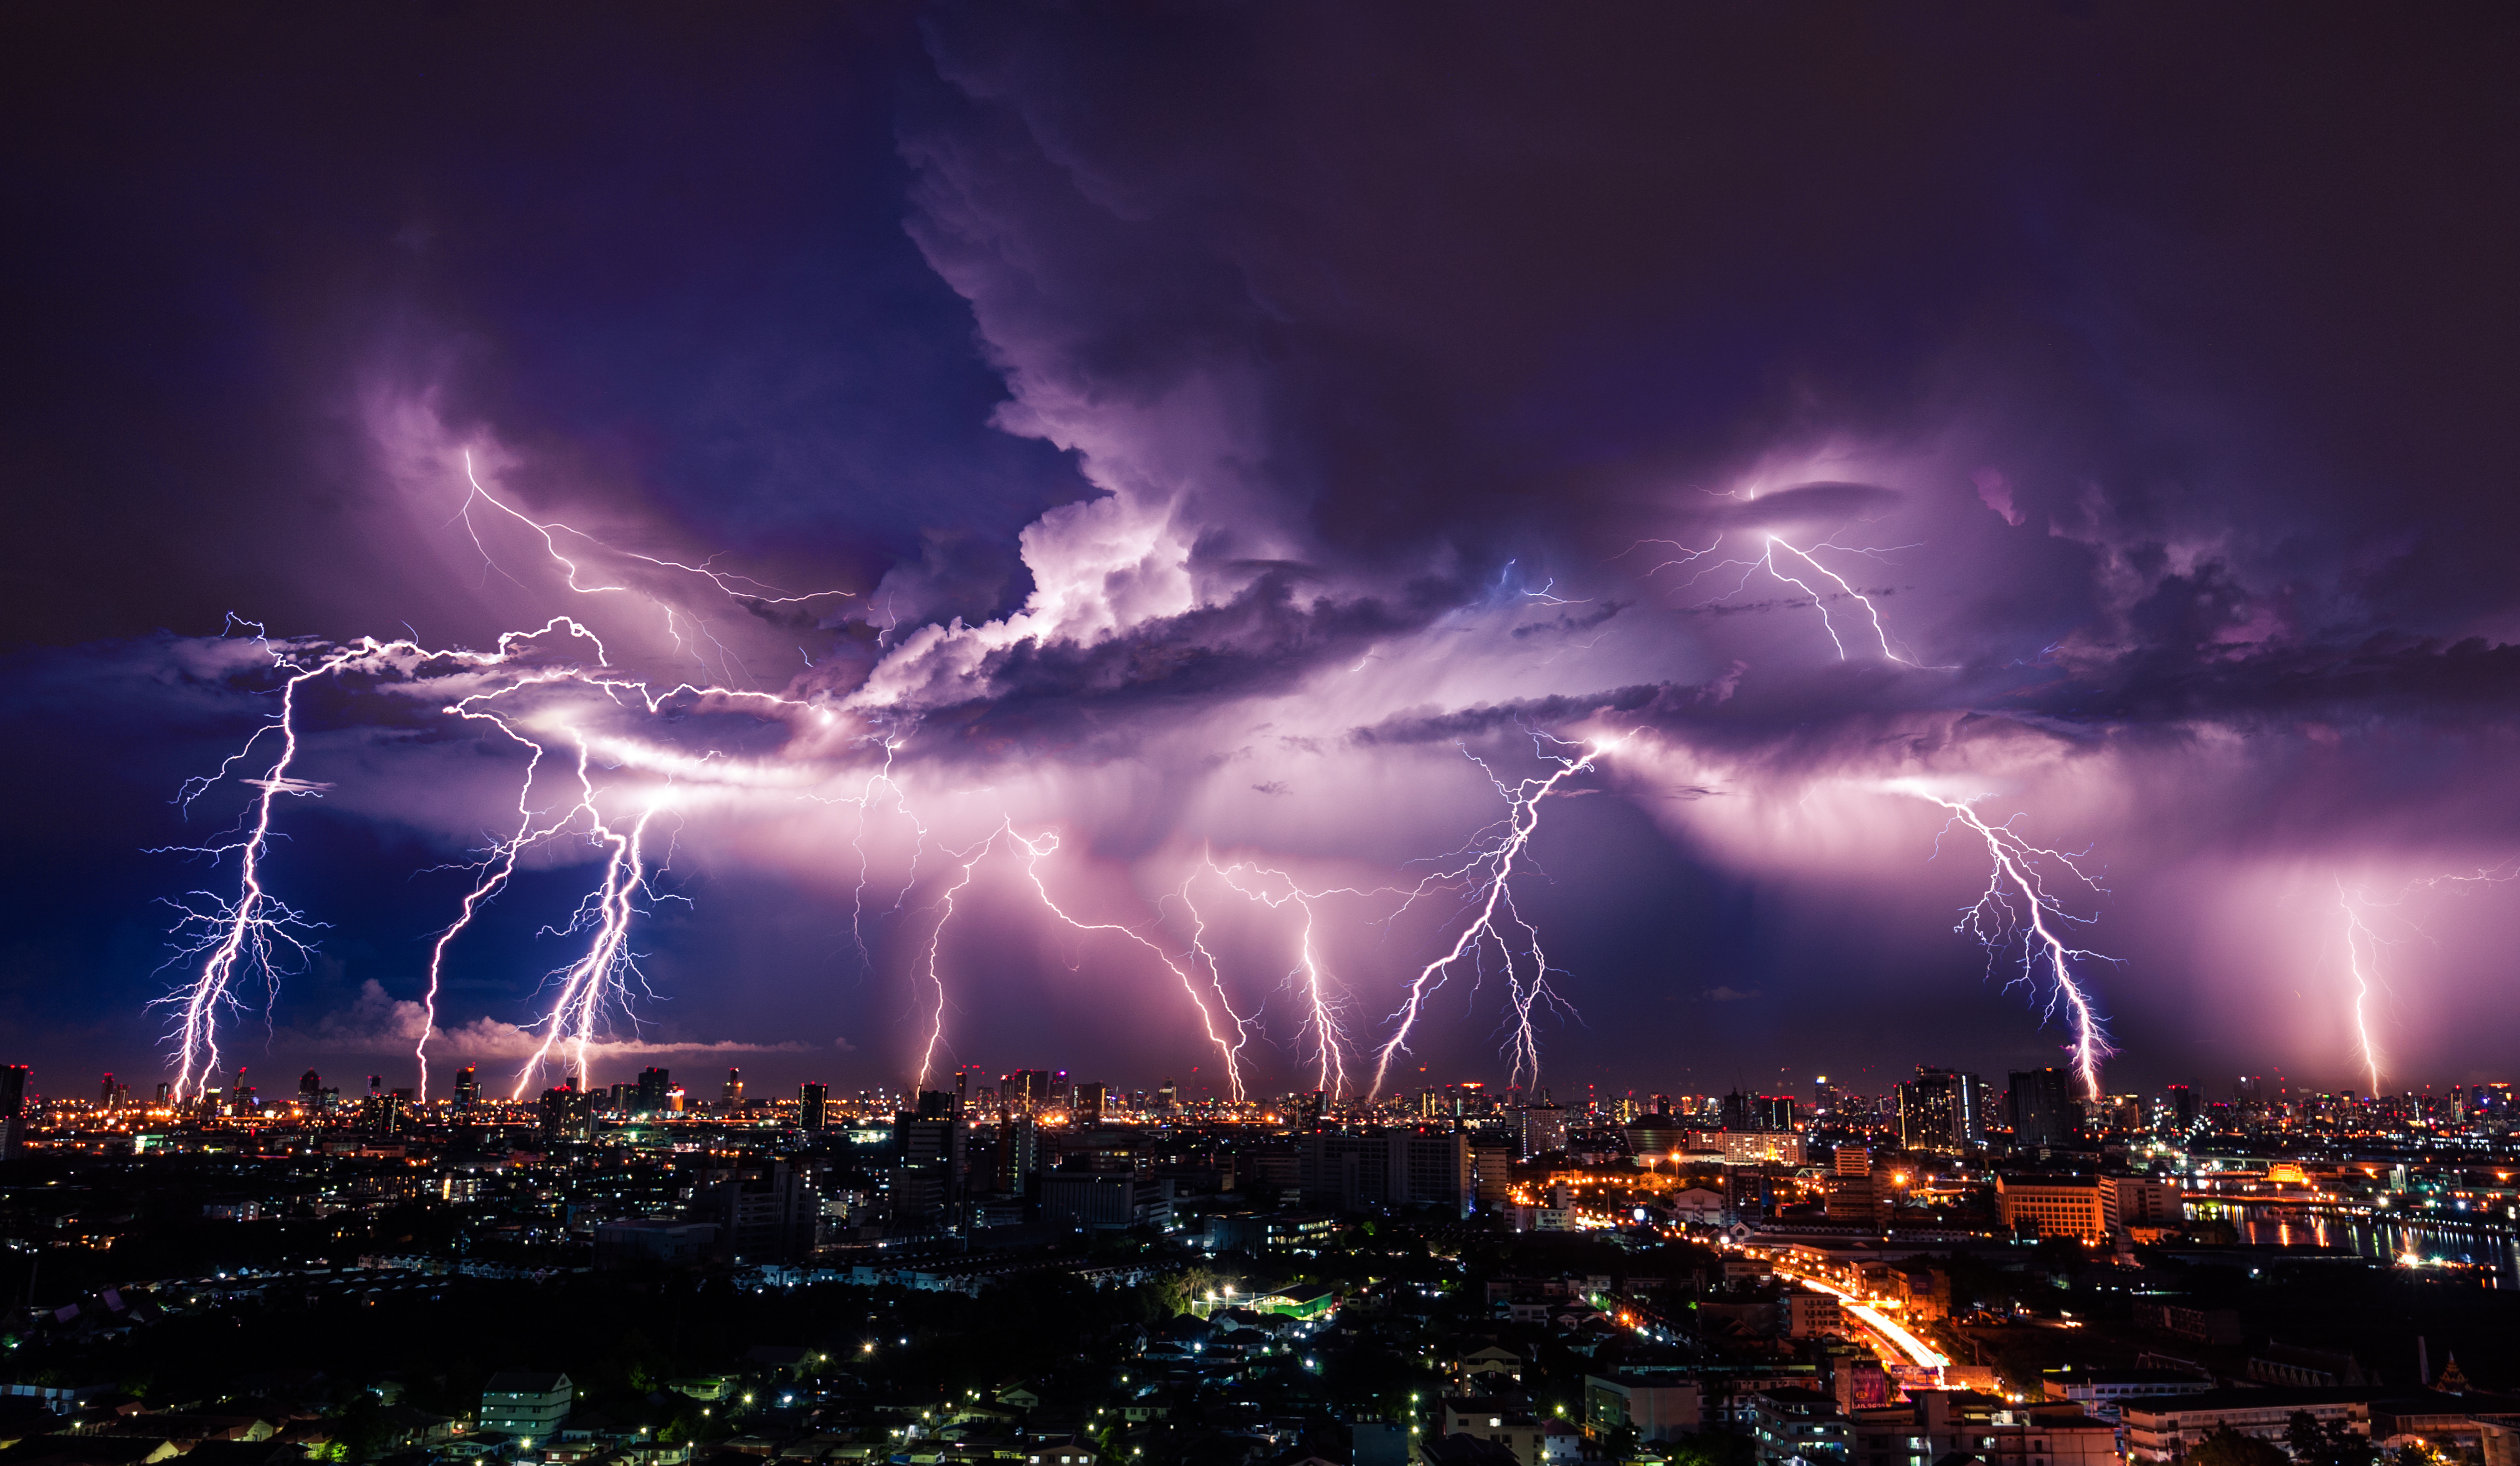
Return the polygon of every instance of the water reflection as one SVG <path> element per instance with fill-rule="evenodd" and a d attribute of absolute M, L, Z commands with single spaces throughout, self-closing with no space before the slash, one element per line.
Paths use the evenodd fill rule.
<path fill-rule="evenodd" d="M 2331 1216 L 2295 1208 L 2261 1207 L 2242 1204 L 2229 1207 L 2230 1217 L 2243 1243 L 2266 1247 L 2345 1250 L 2366 1258 L 2396 1262 L 2411 1258 L 2427 1262 L 2450 1262 L 2490 1269 L 2497 1286 L 2520 1288 L 2520 1240 L 2508 1231 L 2476 1224 L 2445 1225 L 2415 1220 Z"/>

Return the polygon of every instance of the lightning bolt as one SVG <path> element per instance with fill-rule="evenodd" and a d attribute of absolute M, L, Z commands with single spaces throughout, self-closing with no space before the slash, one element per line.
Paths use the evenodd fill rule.
<path fill-rule="evenodd" d="M 1041 863 L 1060 848 L 1059 836 L 1053 830 L 1028 839 L 1005 825 L 1002 831 L 1024 850 L 1024 867 L 1046 910 L 1079 932 L 1105 932 L 1119 935 L 1151 952 L 1177 980 L 1197 1012 L 1207 1039 L 1221 1053 L 1227 1070 L 1231 1098 L 1238 1103 L 1245 1095 L 1239 1056 L 1250 1035 L 1252 1020 L 1237 1013 L 1224 989 L 1221 974 L 1210 959 L 1204 984 L 1193 974 L 1205 950 L 1195 938 L 1191 951 L 1178 958 L 1136 927 L 1112 923 L 1085 922 L 1067 913 L 1051 894 L 1041 872 Z M 1231 1039 L 1220 1030 L 1215 1013 L 1208 1007 L 1207 993 L 1211 991 L 1232 1031 Z"/>
<path fill-rule="evenodd" d="M 576 748 L 577 799 L 556 818 L 544 819 L 531 802 L 549 745 L 492 705 L 526 689 L 569 684 L 653 714 L 677 698 L 757 704 L 775 710 L 803 708 L 797 700 L 756 691 L 682 683 L 661 693 L 611 672 L 603 640 L 572 618 L 558 616 L 536 630 L 503 632 L 492 651 L 427 648 L 414 638 L 340 644 L 273 642 L 260 626 L 231 618 L 229 626 L 248 625 L 282 676 L 278 710 L 212 773 L 186 781 L 177 798 L 186 808 L 248 763 L 267 736 L 280 747 L 259 778 L 241 781 L 255 793 L 230 838 L 213 846 L 169 848 L 167 851 L 237 861 L 235 893 L 195 891 L 177 902 L 174 963 L 193 963 L 187 980 L 155 1004 L 175 1009 L 176 1096 L 198 1098 L 220 1067 L 216 1022 L 239 1004 L 238 984 L 256 975 L 275 996 L 287 958 L 305 956 L 314 925 L 271 892 L 267 867 L 280 797 L 315 797 L 330 787 L 299 777 L 301 690 L 318 679 L 356 676 L 413 687 L 445 677 L 490 684 L 441 709 L 453 716 L 489 722 L 530 753 L 518 788 L 516 829 L 471 867 L 476 877 L 428 952 L 421 1034 L 415 1046 L 422 1099 L 427 1099 L 428 1040 L 434 1035 L 448 951 L 484 906 L 510 883 L 522 850 L 577 828 L 605 853 L 603 876 L 560 934 L 593 933 L 585 954 L 559 972 L 554 1003 L 538 1025 L 546 1039 L 517 1081 L 519 1096 L 558 1043 L 570 1048 L 582 1072 L 608 999 L 624 997 L 637 965 L 627 945 L 630 922 L 642 900 L 652 898 L 645 845 L 650 825 L 666 800 L 660 795 L 619 829 L 603 812 L 592 770 L 595 748 L 580 728 L 562 726 Z M 475 503 L 486 504 L 534 529 L 575 593 L 642 593 L 627 585 L 590 584 L 560 541 L 564 533 L 604 550 L 601 542 L 562 524 L 534 521 L 483 488 L 466 453 L 468 495 L 458 513 L 490 563 L 472 517 Z M 651 556 L 607 550 L 632 560 L 699 577 L 720 593 L 757 605 L 797 604 L 844 592 L 787 595 L 747 577 Z M 593 664 L 528 665 L 544 638 L 558 635 L 592 649 Z M 671 772 L 676 760 L 654 749 L 620 752 Z M 673 608 L 650 596 L 666 613 L 669 632 L 683 645 Z"/>
<path fill-rule="evenodd" d="M 1536 929 L 1515 910 L 1510 893 L 1511 877 L 1539 824 L 1541 804 L 1565 781 L 1595 767 L 1600 758 L 1624 742 L 1623 738 L 1563 746 L 1581 751 L 1571 756 L 1541 752 L 1542 760 L 1556 765 L 1552 773 L 1508 784 L 1481 760 L 1471 756 L 1508 804 L 1507 816 L 1473 838 L 1452 864 L 1425 878 L 1410 898 L 1443 888 L 1462 890 L 1471 912 L 1447 950 L 1424 965 L 1409 985 L 1399 1008 L 1391 1016 L 1392 1033 L 1378 1048 L 1367 1098 L 1379 1096 L 1395 1057 L 1404 1052 L 1425 999 L 1465 957 L 1477 960 L 1493 950 L 1507 978 L 1513 1025 L 1508 1042 L 1509 1083 L 1518 1080 L 1527 1070 L 1536 1083 L 1540 1054 L 1531 1017 L 1537 1003 L 1564 1006 L 1547 984 L 1548 962 Z"/>
<path fill-rule="evenodd" d="M 1807 574 L 1825 580 L 1839 594 L 1861 606 L 1882 659 L 1913 667 L 1921 664 L 1895 650 L 1876 603 L 1814 555 L 1813 551 L 1827 550 L 1871 557 L 1917 546 L 1853 547 L 1821 540 L 1806 550 L 1774 533 L 1763 534 L 1757 555 L 1747 559 L 1730 558 L 1707 564 L 1684 584 L 1691 585 L 1719 569 L 1738 568 L 1742 573 L 1732 589 L 1705 604 L 1719 604 L 1742 593 L 1753 574 L 1765 572 L 1770 577 L 1802 593 L 1818 613 L 1840 661 L 1850 660 L 1846 639 L 1828 609 L 1828 595 L 1805 578 Z M 1630 550 L 1648 543 L 1671 545 L 1679 553 L 1645 571 L 1647 577 L 1666 569 L 1695 564 L 1711 554 L 1725 542 L 1722 535 L 1703 549 L 1694 549 L 1673 540 L 1640 540 Z M 1787 558 L 1792 571 L 1778 564 L 1779 551 Z"/>
<path fill-rule="evenodd" d="M 2507 882 L 2520 875 L 2520 866 L 2507 863 L 2467 873 L 2435 875 L 2408 882 L 2393 898 L 2380 899 L 2358 888 L 2349 888 L 2340 877 L 2336 883 L 2339 909 L 2342 914 L 2347 975 L 2354 986 L 2347 1011 L 2356 1034 L 2356 1056 L 2364 1070 L 2375 1101 L 2381 1092 L 2384 1059 L 2373 1034 L 2369 1005 L 2382 976 L 2380 947 L 2390 944 L 2368 918 L 2374 908 L 2398 909 L 2417 891 Z M 2417 935 L 2428 936 L 2421 927 L 2406 922 Z"/>
<path fill-rule="evenodd" d="M 484 504 L 536 534 L 549 557 L 562 568 L 566 588 L 581 594 L 627 593 L 645 596 L 662 615 L 666 632 L 678 650 L 694 655 L 705 667 L 707 660 L 690 652 L 681 623 L 681 616 L 672 603 L 626 584 L 580 584 L 582 564 L 560 547 L 563 534 L 603 553 L 706 580 L 715 590 L 740 603 L 760 606 L 797 605 L 828 598 L 852 596 L 852 591 L 827 591 L 789 594 L 752 577 L 716 571 L 705 562 L 698 566 L 610 547 L 593 535 L 560 522 L 539 522 L 491 493 L 478 480 L 470 449 L 462 453 L 470 491 L 456 513 L 486 566 L 497 567 L 472 517 L 474 503 Z M 720 652 L 720 670 L 722 675 L 732 667 L 732 654 L 709 632 L 706 620 L 694 617 L 695 625 Z"/>
<path fill-rule="evenodd" d="M 979 863 L 1002 843 L 1018 851 L 1026 875 L 1046 912 L 1078 932 L 1116 934 L 1152 953 L 1177 980 L 1199 1017 L 1206 1037 L 1224 1058 L 1232 1099 L 1239 1102 L 1245 1094 L 1239 1057 L 1250 1036 L 1255 1021 L 1237 1012 L 1223 986 L 1222 975 L 1203 943 L 1204 922 L 1190 904 L 1194 933 L 1187 951 L 1177 954 L 1148 936 L 1142 926 L 1081 920 L 1064 909 L 1050 893 L 1041 865 L 1060 848 L 1060 836 L 1053 830 L 1026 837 L 1006 820 L 985 841 L 952 857 L 960 863 L 957 874 L 934 905 L 941 913 L 925 948 L 922 982 L 935 992 L 930 1031 L 916 1078 L 923 1086 L 941 1041 L 948 995 L 940 964 L 941 938 L 955 911 L 955 897 L 968 886 Z M 1218 1025 L 1217 1010 L 1221 1010 L 1232 1036 Z M 1187 882 L 1180 897 L 1189 902 Z"/>
<path fill-rule="evenodd" d="M 1314 1086 L 1336 1098 L 1345 1094 L 1348 1086 L 1347 1058 L 1351 1043 L 1345 1029 L 1343 996 L 1334 979 L 1328 973 L 1316 947 L 1317 914 L 1312 903 L 1330 894 L 1364 894 L 1351 889 L 1307 893 L 1285 872 L 1245 862 L 1219 868 L 1210 857 L 1206 867 L 1230 889 L 1276 911 L 1291 907 L 1301 913 L 1293 963 L 1284 980 L 1300 996 L 1303 1014 L 1295 1039 L 1299 1052 L 1308 1047 L 1316 1077 Z"/>
<path fill-rule="evenodd" d="M 1978 836 L 1992 860 L 1989 884 L 1954 930 L 1971 935 L 1987 949 L 1991 965 L 1997 952 L 2019 942 L 2021 975 L 2011 981 L 2047 990 L 2046 1016 L 2053 1019 L 2062 1008 L 2072 1033 L 2073 1068 L 2091 1099 L 2101 1097 L 2100 1063 L 2113 1053 L 2092 995 L 2074 970 L 2075 962 L 2119 960 L 2074 945 L 2056 924 L 2092 925 L 2097 919 L 2074 916 L 2047 888 L 2041 865 L 2050 862 L 2095 893 L 2105 891 L 2076 863 L 2079 857 L 2056 849 L 2032 846 L 2013 829 L 2011 821 L 1990 825 L 1972 806 L 1983 795 L 1965 801 L 1948 798 L 1911 781 L 1893 781 L 1890 789 L 1933 803 L 1951 812 L 1943 833 L 1959 826 Z"/>
<path fill-rule="evenodd" d="M 303 957 L 310 948 L 299 935 L 316 925 L 269 893 L 263 869 L 279 797 L 317 797 L 329 787 L 293 778 L 291 771 L 301 752 L 295 717 L 298 689 L 339 666 L 352 653 L 338 653 L 310 667 L 296 668 L 254 628 L 278 666 L 292 669 L 283 684 L 277 717 L 256 730 L 216 774 L 188 782 L 178 797 L 186 805 L 227 775 L 266 733 L 277 731 L 282 747 L 262 777 L 248 782 L 255 793 L 237 836 L 221 846 L 172 848 L 206 856 L 214 863 L 234 854 L 239 870 L 236 895 L 198 891 L 173 903 L 179 910 L 176 962 L 201 958 L 191 982 L 158 1002 L 177 1008 L 178 1076 L 173 1093 L 180 1101 L 204 1093 L 220 1065 L 215 1020 L 223 1010 L 238 1006 L 233 990 L 240 978 L 256 973 L 276 991 L 282 973 L 275 960 L 283 951 Z"/>
<path fill-rule="evenodd" d="M 2372 1035 L 2366 1006 L 2372 994 L 2372 984 L 2377 975 L 2377 957 L 2380 939 L 2363 920 L 2358 893 L 2349 892 L 2340 879 L 2338 883 L 2338 900 L 2345 919 L 2345 945 L 2348 973 L 2354 985 L 2349 1011 L 2357 1036 L 2357 1055 L 2368 1077 L 2370 1092 L 2376 1100 L 2380 1092 L 2383 1061 Z M 2364 971 L 2364 946 L 2369 946 L 2372 971 Z"/>

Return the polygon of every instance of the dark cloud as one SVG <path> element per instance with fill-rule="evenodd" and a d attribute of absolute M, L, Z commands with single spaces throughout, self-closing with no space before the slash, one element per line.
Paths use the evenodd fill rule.
<path fill-rule="evenodd" d="M 895 772 L 965 798 L 1021 784 L 1103 875 L 1212 840 L 1329 861 L 1443 845 L 1496 812 L 1449 744 L 1528 759 L 1530 735 L 1623 727 L 1710 768 L 1619 769 L 1552 808 L 1544 893 L 1593 1014 L 1678 998 L 1720 1046 L 1803 1055 L 1780 1013 L 1978 969 L 1941 920 L 1888 919 L 1793 862 L 1745 858 L 1713 816 L 1803 779 L 1998 769 L 2154 865 L 2112 877 L 2169 935 L 2131 934 L 2130 1048 L 2191 1058 L 2201 1042 L 2151 995 L 2184 990 L 2182 849 L 2269 849 L 2316 865 L 2520 842 L 2501 800 L 2520 664 L 2507 445 L 2520 331 L 2519 23 L 2495 11 L 2402 16 L 2350 8 L 1715 10 L 1298 5 L 766 7 L 741 17 L 458 9 L 253 22 L 24 11 L 7 21 L 8 308 L 22 347 L 0 371 L 0 472 L 13 486 L 11 728 L 50 778 L 27 796 L 48 833 L 9 873 L 61 921 L 22 932 L 0 1020 L 101 1034 L 151 986 L 147 898 L 176 884 L 132 851 L 167 841 L 166 797 L 267 713 L 271 680 L 205 640 L 231 608 L 307 635 L 401 634 L 474 645 L 562 607 L 599 621 L 624 665 L 742 679 L 904 736 L 805 749 L 804 718 L 622 713 L 617 728 L 696 758 Z M 441 814 L 502 766 L 418 700 L 367 683 L 309 692 L 327 757 L 383 787 L 302 802 L 296 880 L 340 925 L 292 1033 L 382 1031 L 443 891 L 378 895 L 459 839 Z M 690 1042 L 832 975 L 841 936 L 826 829 L 743 879 L 691 857 L 707 901 L 656 917 L 657 964 L 687 980 Z M 521 508 L 577 519 L 628 549 L 857 598 L 788 605 L 671 589 L 671 635 L 644 601 L 568 599 L 528 535 L 477 545 L 447 496 L 463 445 Z M 487 942 L 480 990 L 520 1000 L 550 964 L 526 909 L 567 889 L 558 872 Z M 2036 1058 L 2003 1006 L 1876 1030 Z M 1044 997 L 1067 980 L 1002 941 L 965 955 L 1004 990 Z M 899 1057 L 901 1014 L 868 995 L 840 1014 L 873 1067 Z M 1076 1021 L 1060 1035 L 1122 1064 L 1181 1037 Z M 1582 1040 L 1630 1067 L 1664 1062 L 1614 1022 Z M 877 786 L 840 782 L 815 807 L 873 819 Z"/>

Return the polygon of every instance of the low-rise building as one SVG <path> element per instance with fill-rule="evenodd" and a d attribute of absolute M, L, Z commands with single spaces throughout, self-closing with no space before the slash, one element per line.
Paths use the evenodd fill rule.
<path fill-rule="evenodd" d="M 2243 1434 L 2280 1443 L 2294 1413 L 2306 1412 L 2320 1424 L 2341 1423 L 2356 1434 L 2370 1435 L 2370 1401 L 2379 1392 L 2376 1387 L 2325 1389 L 2225 1389 L 2160 1397 L 2130 1398 L 2121 1402 L 2128 1457 L 2139 1461 L 2166 1462 L 2185 1456 L 2209 1434 L 2225 1426 Z"/>
<path fill-rule="evenodd" d="M 2070 1236 L 2096 1245 L 2107 1244 L 2119 1224 L 2115 1178 L 2102 1176 L 2042 1175 L 1999 1175 L 1995 1186 L 1999 1222 L 2007 1229 L 2047 1236 Z"/>
<path fill-rule="evenodd" d="M 1599 1439 L 1622 1429 L 1634 1429 L 1640 1442 L 1673 1439 L 1699 1430 L 1703 1420 L 1702 1385 L 1693 1380 L 1681 1380 L 1670 1376 L 1617 1373 L 1586 1375 L 1583 1428 L 1587 1435 Z"/>
<path fill-rule="evenodd" d="M 1785 1387 L 1760 1392 L 1748 1403 L 1749 1432 L 1757 1461 L 1763 1466 L 1847 1466 L 1852 1437 L 1852 1421 L 1838 1409 L 1834 1397 L 1806 1387 Z"/>
<path fill-rule="evenodd" d="M 535 1441 L 549 1441 L 568 1414 L 573 1400 L 573 1384 L 564 1373 L 503 1371 L 490 1377 L 483 1389 L 477 1428 Z"/>
<path fill-rule="evenodd" d="M 1448 1437 L 1470 1437 L 1511 1449 L 1518 1466 L 1548 1466 L 1547 1430 L 1541 1421 L 1526 1412 L 1504 1405 L 1499 1399 L 1474 1397 L 1448 1397 L 1439 1402 L 1438 1419 L 1439 1434 Z"/>
<path fill-rule="evenodd" d="M 2048 1400 L 2077 1403 L 2105 1419 L 2115 1419 L 2123 1400 L 2152 1397 L 2201 1394 L 2218 1388 L 2213 1381 L 2163 1368 L 2124 1368 L 2107 1370 L 2060 1369 L 2044 1371 L 2042 1378 L 2044 1395 Z"/>

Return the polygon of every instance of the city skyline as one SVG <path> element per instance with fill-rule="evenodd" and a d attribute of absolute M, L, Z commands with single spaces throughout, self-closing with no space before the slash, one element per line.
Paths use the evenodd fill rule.
<path fill-rule="evenodd" d="M 17 503 L 4 726 L 25 773 L 0 1008 L 20 1063 L 202 1093 L 245 1066 L 387 1074 L 426 1098 L 468 1062 L 502 1095 L 646 1064 L 908 1088 L 986 1054 L 1257 1094 L 1392 1095 L 1447 1072 L 1528 1088 L 1726 1092 L 1826 1072 L 1878 1094 L 1920 1062 L 1988 1075 L 2059 1066 L 2087 1097 L 2282 1069 L 2306 1090 L 2399 1092 L 2500 1080 L 2520 1013 L 2507 956 L 2520 930 L 2520 592 L 2506 454 L 2520 229 L 2487 22 L 2265 33 L 2242 16 L 2192 18 L 2175 47 L 2143 16 L 1856 17 L 1825 37 L 1775 17 L 1238 13 L 1181 19 L 873 7 L 688 30 L 651 16 L 589 42 L 564 21 L 333 16 L 302 27 L 182 19 L 135 55 L 94 22 L 30 23 L 2 104 L 24 178 L 2 289 L 25 342 L 0 438 Z"/>

